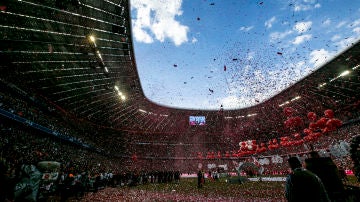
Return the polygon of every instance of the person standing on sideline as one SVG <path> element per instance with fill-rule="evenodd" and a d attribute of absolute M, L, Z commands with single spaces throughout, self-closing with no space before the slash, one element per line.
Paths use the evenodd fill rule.
<path fill-rule="evenodd" d="M 198 188 L 202 188 L 203 184 L 203 179 L 204 181 L 203 177 L 204 177 L 202 172 L 200 169 L 197 174 L 198 181 L 197 179 L 198 184 Z"/>
<path fill-rule="evenodd" d="M 302 167 L 300 160 L 296 157 L 291 157 L 287 160 L 292 171 L 287 177 L 286 180 L 285 195 L 288 202 L 330 202 L 328 195 L 322 182 L 318 176 L 310 171 Z"/>

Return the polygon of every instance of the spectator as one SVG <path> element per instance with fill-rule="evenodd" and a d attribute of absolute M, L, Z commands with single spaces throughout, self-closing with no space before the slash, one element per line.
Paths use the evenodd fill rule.
<path fill-rule="evenodd" d="M 313 173 L 303 168 L 300 161 L 297 157 L 291 157 L 287 160 L 292 171 L 292 173 L 287 176 L 286 182 L 285 193 L 286 199 L 290 202 L 298 202 L 296 201 L 302 202 L 306 201 L 307 202 L 330 202 L 329 198 L 324 186 L 319 177 Z"/>
<path fill-rule="evenodd" d="M 5 161 L 1 160 L 0 161 L 0 202 L 3 202 L 8 200 L 12 200 L 13 196 L 11 195 L 13 186 L 12 183 L 12 181 L 7 174 L 8 168 L 8 166 Z"/>
<path fill-rule="evenodd" d="M 204 176 L 202 171 L 200 169 L 197 174 L 197 177 L 198 181 L 197 179 L 198 187 L 198 188 L 202 188 L 203 186 L 204 180 Z"/>

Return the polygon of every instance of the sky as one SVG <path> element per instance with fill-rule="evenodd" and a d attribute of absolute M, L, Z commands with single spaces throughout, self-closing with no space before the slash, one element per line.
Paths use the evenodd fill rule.
<path fill-rule="evenodd" d="M 153 102 L 163 106 L 174 108 L 204 110 L 218 110 L 222 105 L 225 110 L 246 108 L 262 103 L 303 78 L 348 48 L 360 39 L 360 0 L 354 0 L 204 0 L 131 0 L 132 34 L 137 68 L 142 88 L 146 97 Z"/>

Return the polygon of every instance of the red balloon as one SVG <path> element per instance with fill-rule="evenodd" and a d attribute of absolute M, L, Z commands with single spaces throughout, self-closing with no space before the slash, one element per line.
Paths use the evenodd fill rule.
<path fill-rule="evenodd" d="M 270 145 L 268 146 L 269 150 L 271 150 L 279 148 L 279 144 L 275 144 L 277 145 Z"/>
<path fill-rule="evenodd" d="M 294 121 L 296 126 L 300 126 L 303 122 L 301 118 L 302 117 L 297 116 L 295 118 L 294 116 Z"/>
<path fill-rule="evenodd" d="M 243 146 L 239 149 L 242 151 L 246 151 L 248 149 L 246 145 L 244 146 Z"/>
<path fill-rule="evenodd" d="M 285 142 L 281 145 L 285 147 L 291 146 L 290 143 L 291 142 Z"/>
<path fill-rule="evenodd" d="M 297 143 L 299 145 L 303 144 L 304 142 L 304 140 L 300 139 L 302 140 L 298 140 Z"/>
<path fill-rule="evenodd" d="M 334 114 L 333 110 L 329 109 L 328 109 L 324 111 L 324 114 L 326 118 L 331 118 L 329 119 L 334 118 Z"/>
<path fill-rule="evenodd" d="M 327 118 L 323 117 L 319 119 L 316 123 L 317 126 L 322 129 L 325 128 L 326 124 L 328 120 Z"/>
<path fill-rule="evenodd" d="M 311 141 L 311 136 L 309 135 L 307 136 L 306 136 L 303 138 L 304 142 L 308 142 Z"/>
<path fill-rule="evenodd" d="M 333 131 L 335 130 L 342 125 L 342 121 L 338 119 L 332 118 L 333 119 L 329 119 L 326 123 L 326 129 L 327 127 L 329 131 Z"/>
<path fill-rule="evenodd" d="M 309 128 L 311 129 L 315 129 L 319 127 L 318 126 L 317 124 L 312 122 L 312 123 L 309 124 Z"/>
<path fill-rule="evenodd" d="M 294 110 L 294 109 L 290 107 L 285 107 L 287 108 L 283 108 L 285 109 L 283 110 L 286 116 L 291 116 L 293 114 Z"/>
<path fill-rule="evenodd" d="M 314 112 L 309 112 L 307 115 L 307 116 L 309 120 L 314 122 L 315 120 L 316 122 L 317 116 Z"/>
<path fill-rule="evenodd" d="M 342 124 L 343 124 L 341 120 L 334 118 L 331 120 L 333 121 L 333 125 L 337 128 L 342 126 Z"/>
<path fill-rule="evenodd" d="M 247 150 L 256 150 L 257 146 L 258 145 L 247 145 Z"/>
<path fill-rule="evenodd" d="M 311 130 L 307 128 L 306 128 L 302 131 L 307 135 L 308 135 L 313 131 Z"/>
<path fill-rule="evenodd" d="M 299 133 L 295 133 L 294 135 L 293 133 L 294 138 L 298 139 L 302 137 L 301 136 Z"/>
<path fill-rule="evenodd" d="M 286 119 L 288 120 L 284 121 L 284 124 L 286 128 L 290 128 L 290 127 L 292 124 L 292 120 L 290 119 Z"/>
<path fill-rule="evenodd" d="M 317 133 L 313 133 L 312 136 L 317 138 L 321 136 L 323 134 L 319 132 L 315 132 Z"/>
<path fill-rule="evenodd" d="M 335 127 L 334 123 L 336 123 L 332 120 L 334 119 L 330 119 L 326 122 L 325 126 L 330 129 L 334 129 Z"/>
<path fill-rule="evenodd" d="M 292 117 L 288 118 L 285 122 L 284 121 L 285 127 L 290 128 L 294 128 L 299 126 L 303 123 L 302 119 L 298 116 L 294 117 Z"/>

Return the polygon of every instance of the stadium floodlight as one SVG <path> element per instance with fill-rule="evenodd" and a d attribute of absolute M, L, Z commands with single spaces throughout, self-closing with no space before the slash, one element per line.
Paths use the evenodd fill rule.
<path fill-rule="evenodd" d="M 324 87 L 324 86 L 328 84 L 324 82 L 325 83 L 320 84 L 319 87 L 320 88 Z"/>
<path fill-rule="evenodd" d="M 343 72 L 338 76 L 341 77 L 346 76 L 347 75 L 351 73 L 349 72 L 351 71 L 347 70 Z"/>
<path fill-rule="evenodd" d="M 301 98 L 300 96 L 298 96 L 294 97 L 294 98 L 289 101 L 291 102 L 297 100 Z"/>
<path fill-rule="evenodd" d="M 95 43 L 96 40 L 94 36 L 92 35 L 90 35 L 89 38 L 90 41 L 94 43 Z"/>

